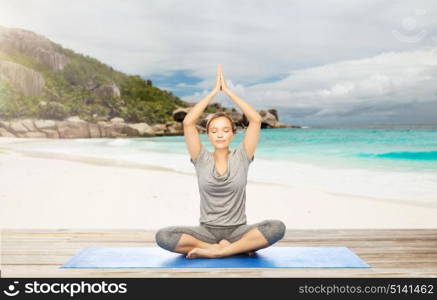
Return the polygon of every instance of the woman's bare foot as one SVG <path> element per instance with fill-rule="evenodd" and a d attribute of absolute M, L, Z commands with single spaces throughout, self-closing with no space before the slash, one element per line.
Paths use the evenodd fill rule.
<path fill-rule="evenodd" d="M 231 244 L 230 242 L 224 239 L 217 244 L 212 244 L 206 248 L 194 248 L 190 251 L 187 253 L 186 258 L 206 257 L 207 258 L 215 258 L 219 257 L 219 251 L 225 247 Z M 255 254 L 255 251 L 248 251 L 250 252 L 245 252 L 246 255 L 251 256 Z"/>
<path fill-rule="evenodd" d="M 210 258 L 215 258 L 219 257 L 219 248 L 211 247 L 209 248 L 194 248 L 187 253 L 186 258 L 192 259 L 193 258 L 201 257 Z"/>
<path fill-rule="evenodd" d="M 217 252 L 221 249 L 225 247 L 230 244 L 230 242 L 226 240 L 221 240 L 219 243 L 213 244 L 205 248 L 193 248 L 192 250 L 188 252 L 186 256 L 187 258 L 204 257 L 217 257 Z M 208 251 L 201 251 L 203 250 L 210 250 Z"/>
<path fill-rule="evenodd" d="M 220 241 L 218 245 L 221 247 L 225 247 L 229 245 L 230 244 L 231 244 L 230 242 L 224 239 Z M 250 251 L 245 253 L 249 256 L 251 256 L 255 254 L 255 251 Z M 216 245 L 215 243 L 214 245 Z"/>
<path fill-rule="evenodd" d="M 212 249 L 217 250 L 223 247 L 219 244 L 217 243 L 215 244 L 210 244 L 212 245 L 205 248 L 206 249 Z"/>

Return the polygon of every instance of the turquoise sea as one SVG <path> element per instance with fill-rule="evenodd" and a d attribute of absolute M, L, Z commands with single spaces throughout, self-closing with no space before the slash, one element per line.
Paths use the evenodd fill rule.
<path fill-rule="evenodd" d="M 405 200 L 437 205 L 437 124 L 408 125 L 382 124 L 380 125 L 365 125 L 325 127 L 308 127 L 300 129 L 263 129 L 255 156 L 249 172 L 249 180 L 281 184 L 301 188 L 317 189 L 330 192 L 358 195 L 395 200 Z M 183 172 L 194 173 L 194 168 L 190 162 L 183 136 L 165 136 L 167 137 L 100 139 L 86 139 L 39 141 L 18 144 L 15 146 L 39 151 L 65 153 L 91 157 L 101 157 L 150 165 L 162 166 Z M 243 140 L 244 130 L 239 130 L 230 147 L 234 148 Z M 201 138 L 203 144 L 211 151 L 214 151 L 206 135 L 202 133 Z M 305 199 L 295 199 L 300 202 Z"/>

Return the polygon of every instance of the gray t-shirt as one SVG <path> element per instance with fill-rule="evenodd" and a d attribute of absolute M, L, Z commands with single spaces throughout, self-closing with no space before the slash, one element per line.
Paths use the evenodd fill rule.
<path fill-rule="evenodd" d="M 219 226 L 226 226 L 246 224 L 247 223 L 245 211 L 246 191 L 247 178 L 249 165 L 254 159 L 254 155 L 250 160 L 244 148 L 243 141 L 237 147 L 229 153 L 228 160 L 228 167 L 224 174 L 220 175 L 216 169 L 213 153 L 209 151 L 201 144 L 201 150 L 194 161 L 190 158 L 191 163 L 195 166 L 197 176 L 200 195 L 200 217 L 199 222 L 203 224 Z"/>

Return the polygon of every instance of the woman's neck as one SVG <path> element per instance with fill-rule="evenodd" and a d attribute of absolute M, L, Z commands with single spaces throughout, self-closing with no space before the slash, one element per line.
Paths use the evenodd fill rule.
<path fill-rule="evenodd" d="M 214 156 L 215 160 L 222 161 L 226 161 L 230 152 L 228 148 L 224 148 L 226 149 L 216 149 L 214 153 Z"/>

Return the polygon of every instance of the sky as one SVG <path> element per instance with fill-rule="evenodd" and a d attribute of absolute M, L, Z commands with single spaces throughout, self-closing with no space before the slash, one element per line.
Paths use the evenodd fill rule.
<path fill-rule="evenodd" d="M 221 64 L 230 89 L 256 109 L 278 108 L 280 122 L 303 125 L 369 123 L 418 123 L 437 122 L 437 1 L 335 0 L 312 1 L 272 0 L 207 0 L 170 1 L 166 0 L 78 0 L 74 1 L 60 0 L 0 0 L 0 25 L 30 30 L 76 52 L 91 56 L 127 74 L 135 74 L 151 80 L 155 86 L 172 92 L 184 100 L 197 103 L 214 88 L 217 64 Z M 221 91 L 213 101 L 228 107 L 240 108 Z"/>

